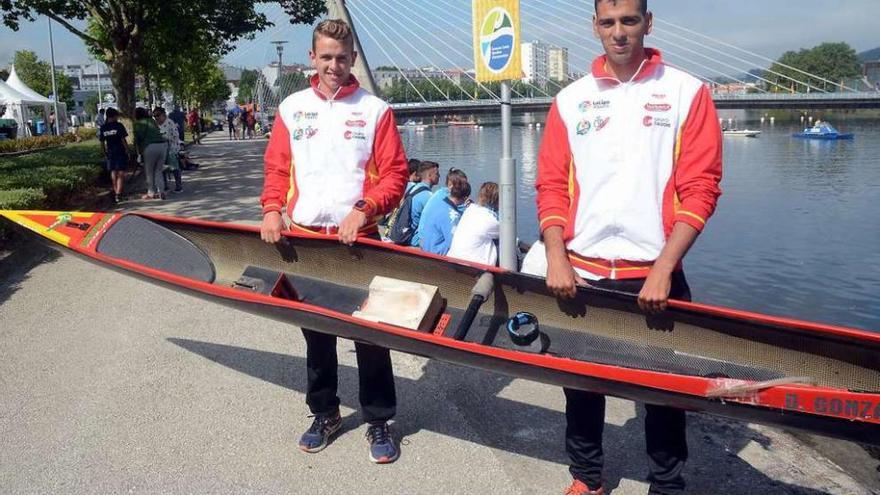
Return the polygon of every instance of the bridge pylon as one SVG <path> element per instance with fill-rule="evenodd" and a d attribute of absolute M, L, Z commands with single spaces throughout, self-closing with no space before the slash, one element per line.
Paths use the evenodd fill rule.
<path fill-rule="evenodd" d="M 325 4 L 330 18 L 342 19 L 351 26 L 353 34 L 354 46 L 358 56 L 354 66 L 352 72 L 360 82 L 362 87 L 374 95 L 381 97 L 381 93 L 373 78 L 366 56 L 360 44 L 356 29 L 344 0 L 325 0 Z"/>

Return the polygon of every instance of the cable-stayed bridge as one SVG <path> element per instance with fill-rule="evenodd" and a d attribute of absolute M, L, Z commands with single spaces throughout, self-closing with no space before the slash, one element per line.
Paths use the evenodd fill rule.
<path fill-rule="evenodd" d="M 734 95 L 713 95 L 717 109 L 794 109 L 798 110 L 817 109 L 847 109 L 880 108 L 880 92 L 851 92 L 849 93 L 795 94 L 756 94 Z M 497 113 L 500 101 L 493 99 L 477 99 L 471 100 L 433 101 L 396 103 L 392 104 L 396 116 L 422 117 L 440 114 L 461 113 L 473 114 L 490 113 Z M 511 103 L 515 111 L 525 112 L 538 111 L 547 111 L 552 103 L 552 96 L 531 98 L 514 98 Z"/>
<path fill-rule="evenodd" d="M 381 60 L 384 73 L 395 73 L 378 87 L 391 102 L 397 115 L 424 116 L 448 113 L 477 113 L 497 111 L 500 99 L 497 90 L 477 82 L 471 70 L 473 56 L 470 0 L 346 0 L 346 5 L 351 13 L 367 60 Z M 645 44 L 661 49 L 667 63 L 686 71 L 705 82 L 712 90 L 717 108 L 804 109 L 835 109 L 880 108 L 880 93 L 865 80 L 833 81 L 794 67 L 776 64 L 773 59 L 655 16 L 654 29 Z M 589 70 L 592 60 L 604 51 L 592 32 L 593 2 L 586 0 L 521 0 L 522 41 L 540 40 L 539 44 L 563 53 L 555 71 L 533 66 L 522 83 L 515 85 L 513 91 L 513 108 L 520 111 L 546 110 L 557 92 Z M 388 94 L 395 86 L 404 88 L 406 97 Z"/>

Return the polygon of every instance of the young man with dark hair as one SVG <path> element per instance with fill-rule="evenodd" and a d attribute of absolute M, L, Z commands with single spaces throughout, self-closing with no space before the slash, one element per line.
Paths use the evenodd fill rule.
<path fill-rule="evenodd" d="M 439 164 L 432 161 L 421 161 L 417 173 L 417 182 L 407 189 L 407 194 L 415 188 L 420 186 L 424 189 L 413 196 L 412 200 L 411 217 L 410 225 L 414 232 L 410 245 L 414 247 L 419 247 L 419 241 L 418 228 L 421 221 L 422 214 L 426 205 L 432 196 L 432 190 L 439 182 Z"/>
<path fill-rule="evenodd" d="M 646 10 L 646 0 L 597 0 L 593 32 L 601 40 L 605 54 L 594 61 L 591 73 L 559 92 L 549 112 L 538 161 L 537 194 L 538 215 L 546 249 L 546 285 L 559 298 L 572 298 L 586 278 L 597 287 L 638 294 L 638 304 L 647 314 L 665 311 L 668 298 L 690 299 L 690 293 L 680 263 L 714 211 L 721 188 L 721 134 L 710 92 L 699 80 L 665 64 L 658 50 L 644 47 L 644 39 L 652 30 L 652 14 Z M 566 388 L 566 448 L 571 459 L 570 471 L 574 479 L 566 495 L 602 495 L 604 395 Z M 650 495 L 680 494 L 685 487 L 682 472 L 687 456 L 685 411 L 646 403 L 645 431 L 650 470 Z"/>
<path fill-rule="evenodd" d="M 263 209 L 261 236 L 266 242 L 275 243 L 281 239 L 284 226 L 281 212 L 286 209 L 293 230 L 337 235 L 341 243 L 352 245 L 359 236 L 377 236 L 376 220 L 400 203 L 407 177 L 407 162 L 390 106 L 361 88 L 350 70 L 356 58 L 351 29 L 342 20 L 325 20 L 315 28 L 310 60 L 317 73 L 311 78 L 311 87 L 289 96 L 279 105 L 265 157 L 265 182 L 261 202 Z M 398 448 L 391 436 L 387 422 L 396 414 L 396 399 L 392 366 L 389 350 L 355 341 L 359 375 L 360 404 L 367 429 L 371 461 L 389 464 L 398 458 Z M 303 328 L 307 349 L 307 403 L 315 419 L 299 441 L 300 450 L 311 453 L 321 451 L 341 426 L 337 388 L 336 337 Z"/>
<path fill-rule="evenodd" d="M 647 16 L 648 8 L 647 4 L 648 0 L 639 0 L 639 9 L 642 15 L 643 16 Z M 606 1 L 615 5 L 617 4 L 619 0 L 594 0 L 594 10 L 598 11 L 600 3 Z"/>
<path fill-rule="evenodd" d="M 419 174 L 419 170 L 421 163 L 419 159 L 410 158 L 408 161 L 408 166 L 409 182 L 413 183 L 414 182 L 416 183 L 420 181 Z"/>

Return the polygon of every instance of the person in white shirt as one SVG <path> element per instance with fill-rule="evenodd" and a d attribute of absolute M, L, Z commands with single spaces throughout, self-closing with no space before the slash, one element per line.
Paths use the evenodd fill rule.
<path fill-rule="evenodd" d="M 498 185 L 493 182 L 485 182 L 480 189 L 477 203 L 470 205 L 465 211 L 454 234 L 451 246 L 447 256 L 488 265 L 495 265 L 498 257 L 497 243 L 499 236 L 500 223 L 498 217 Z"/>

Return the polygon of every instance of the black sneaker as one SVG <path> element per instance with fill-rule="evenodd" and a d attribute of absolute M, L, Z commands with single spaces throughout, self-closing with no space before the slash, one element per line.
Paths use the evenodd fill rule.
<path fill-rule="evenodd" d="M 333 435 L 339 431 L 341 427 L 341 417 L 338 411 L 329 415 L 315 415 L 313 423 L 309 428 L 301 437 L 299 444 L 300 450 L 309 453 L 316 453 L 324 449 Z"/>
<path fill-rule="evenodd" d="M 387 423 L 383 423 L 378 425 L 369 425 L 367 430 L 366 437 L 370 446 L 370 460 L 375 463 L 380 464 L 392 463 L 397 460 L 399 456 L 399 452 L 391 435 L 389 427 Z"/>
<path fill-rule="evenodd" d="M 183 192 L 183 190 L 182 186 L 178 186 L 171 192 L 175 193 L 179 193 L 178 194 Z"/>

